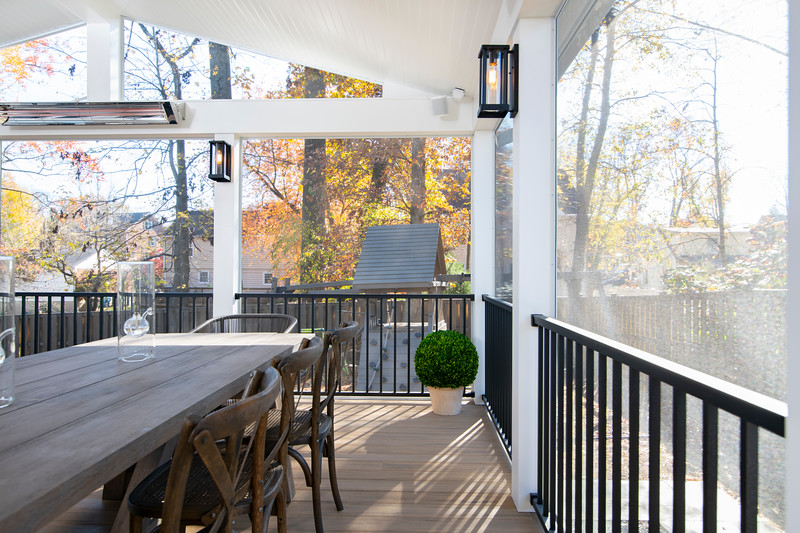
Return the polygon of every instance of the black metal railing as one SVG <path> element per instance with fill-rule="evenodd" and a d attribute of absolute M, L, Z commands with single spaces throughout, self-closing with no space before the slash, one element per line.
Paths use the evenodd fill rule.
<path fill-rule="evenodd" d="M 481 296 L 485 304 L 485 392 L 483 399 L 495 425 L 498 435 L 503 443 L 509 456 L 511 456 L 512 420 L 512 306 L 506 302 L 485 295 Z"/>
<path fill-rule="evenodd" d="M 662 480 L 671 468 L 672 485 L 670 502 L 672 531 L 685 532 L 687 520 L 687 479 L 702 479 L 702 496 L 693 498 L 691 505 L 702 504 L 703 531 L 717 531 L 719 482 L 729 494 L 738 494 L 741 531 L 757 531 L 759 481 L 763 475 L 767 485 L 780 485 L 769 476 L 782 468 L 768 464 L 783 444 L 759 454 L 759 437 L 784 436 L 787 409 L 786 404 L 688 368 L 541 315 L 532 316 L 533 325 L 539 327 L 538 493 L 531 496 L 542 520 L 552 531 L 637 531 L 644 521 L 649 532 L 662 532 L 662 487 Z M 640 489 L 646 488 L 646 501 L 639 502 Z M 671 436 L 662 440 L 662 425 Z M 641 507 L 647 510 L 646 517 L 638 515 Z M 737 471 L 738 478 L 730 476 L 728 470 Z"/>
<path fill-rule="evenodd" d="M 90 292 L 19 292 L 15 295 L 21 301 L 17 327 L 18 335 L 18 354 L 22 356 L 117 336 L 116 293 Z M 210 293 L 156 293 L 156 333 L 178 333 L 188 331 L 212 315 Z"/>
<path fill-rule="evenodd" d="M 346 357 L 341 392 L 347 394 L 375 394 L 426 395 L 426 390 L 417 378 L 414 369 L 414 355 L 418 344 L 428 333 L 441 329 L 454 329 L 470 336 L 470 304 L 475 298 L 471 295 L 437 295 L 351 294 L 237 293 L 243 313 L 284 313 L 297 317 L 300 331 L 319 332 L 335 328 L 342 322 L 355 320 L 364 325 L 361 336 L 353 345 Z M 116 336 L 116 318 L 115 293 L 38 293 L 22 292 L 16 294 L 21 300 L 21 313 L 18 326 L 20 355 L 26 355 Z M 189 331 L 212 316 L 211 293 L 156 293 L 156 333 L 177 333 Z"/>
<path fill-rule="evenodd" d="M 284 313 L 297 317 L 300 331 L 317 332 L 335 328 L 342 322 L 354 320 L 364 325 L 361 335 L 344 358 L 343 378 L 340 393 L 353 395 L 370 394 L 390 394 L 408 396 L 427 395 L 425 388 L 417 379 L 414 369 L 414 354 L 419 343 L 428 333 L 441 329 L 453 329 L 470 336 L 470 302 L 474 299 L 473 295 L 390 294 L 304 293 L 242 293 L 235 296 L 241 301 L 241 308 L 243 313 Z"/>

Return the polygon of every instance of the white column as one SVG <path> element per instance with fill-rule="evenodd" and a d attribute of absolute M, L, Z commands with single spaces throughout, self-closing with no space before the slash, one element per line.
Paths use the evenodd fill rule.
<path fill-rule="evenodd" d="M 493 131 L 476 131 L 472 138 L 471 157 L 471 254 L 470 262 L 471 268 L 471 289 L 476 298 L 472 306 L 471 323 L 472 339 L 477 348 L 480 360 L 479 373 L 473 386 L 475 393 L 475 404 L 483 404 L 482 396 L 485 392 L 485 305 L 481 298 L 484 293 L 494 297 L 495 211 L 494 192 L 495 174 L 495 137 Z"/>
<path fill-rule="evenodd" d="M 239 303 L 235 298 L 235 294 L 241 291 L 241 207 L 242 203 L 241 170 L 241 139 L 232 134 L 217 134 L 214 139 L 228 142 L 232 147 L 232 174 L 230 183 L 214 183 L 214 243 L 213 274 L 213 315 L 217 316 L 238 313 Z"/>
<path fill-rule="evenodd" d="M 800 237 L 800 165 L 800 63 L 789 60 L 789 204 L 788 208 L 789 236 L 788 278 L 789 282 L 787 329 L 787 384 L 800 384 L 800 360 L 797 355 L 800 344 Z M 800 387 L 789 385 L 787 398 L 789 414 L 786 431 L 785 448 L 786 474 L 786 531 L 800 531 L 800 459 L 800 455 L 796 454 L 800 441 Z M 800 57 L 800 0 L 791 0 L 789 8 L 789 42 L 790 58 Z"/>
<path fill-rule="evenodd" d="M 520 19 L 515 40 L 519 45 L 519 59 L 520 103 L 513 127 L 513 313 L 512 482 L 512 496 L 518 511 L 531 511 L 530 494 L 538 491 L 536 461 L 538 451 L 537 422 L 538 368 L 537 360 L 538 332 L 531 324 L 531 313 L 553 314 L 555 297 L 555 212 L 554 193 L 555 159 L 555 41 L 554 20 L 550 18 Z"/>
<path fill-rule="evenodd" d="M 112 20 L 92 21 L 87 24 L 87 101 L 117 101 L 122 99 L 123 79 L 123 27 L 121 17 Z"/>

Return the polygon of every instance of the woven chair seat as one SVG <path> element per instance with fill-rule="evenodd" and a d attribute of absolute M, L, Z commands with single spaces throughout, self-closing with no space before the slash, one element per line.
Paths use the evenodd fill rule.
<path fill-rule="evenodd" d="M 310 410 L 296 410 L 292 423 L 292 427 L 289 436 L 289 445 L 298 445 L 309 444 L 311 437 L 311 428 L 312 414 Z M 276 440 L 280 433 L 279 429 L 280 417 L 281 415 L 280 410 L 274 409 L 270 411 L 268 418 L 268 428 L 266 437 L 268 445 Z M 320 433 L 327 434 L 332 426 L 332 420 L 326 414 L 320 413 Z"/>
<path fill-rule="evenodd" d="M 204 515 L 221 504 L 221 497 L 217 487 L 199 456 L 195 455 L 192 461 L 182 511 L 183 520 L 188 523 L 200 524 Z M 164 499 L 171 461 L 159 467 L 130 493 L 129 504 L 131 511 L 139 515 L 160 518 Z M 265 493 L 281 481 L 283 469 L 279 463 L 273 463 L 272 467 L 265 474 Z M 252 460 L 248 460 L 245 465 L 236 488 L 238 492 L 249 484 L 252 471 Z M 251 495 L 249 490 L 242 503 L 249 506 Z"/>

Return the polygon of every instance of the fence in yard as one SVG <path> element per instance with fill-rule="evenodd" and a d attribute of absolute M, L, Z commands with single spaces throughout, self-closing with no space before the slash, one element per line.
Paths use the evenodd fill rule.
<path fill-rule="evenodd" d="M 559 299 L 557 316 L 564 321 L 639 349 L 735 383 L 757 392 L 778 398 L 785 398 L 786 324 L 787 291 L 783 290 L 738 290 L 692 294 L 668 295 L 588 297 L 574 299 Z"/>

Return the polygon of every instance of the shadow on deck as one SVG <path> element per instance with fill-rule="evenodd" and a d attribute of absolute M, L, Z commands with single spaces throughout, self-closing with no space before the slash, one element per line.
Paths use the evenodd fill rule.
<path fill-rule="evenodd" d="M 466 401 L 460 416 L 441 416 L 433 414 L 426 399 L 372 399 L 336 398 L 336 415 L 337 468 L 345 510 L 337 513 L 331 497 L 326 468 L 324 463 L 322 508 L 326 533 L 345 532 L 528 532 L 539 531 L 537 521 L 532 514 L 516 513 L 510 494 L 510 469 L 483 408 Z M 75 532 L 108 531 L 110 526 L 108 503 L 103 507 L 98 491 L 69 511 L 44 531 Z M 310 489 L 306 488 L 301 470 L 295 467 L 293 471 L 297 493 L 289 508 L 288 523 L 289 531 L 304 532 L 314 531 Z M 273 517 L 270 531 L 276 530 Z M 90 516 L 106 517 L 92 520 Z"/>

